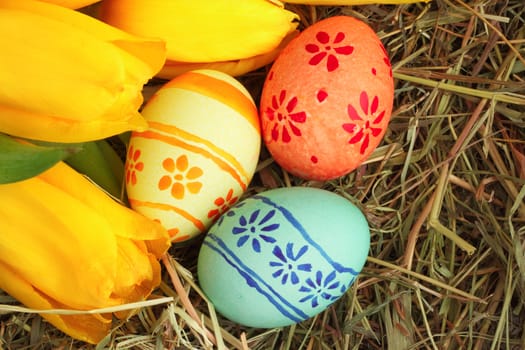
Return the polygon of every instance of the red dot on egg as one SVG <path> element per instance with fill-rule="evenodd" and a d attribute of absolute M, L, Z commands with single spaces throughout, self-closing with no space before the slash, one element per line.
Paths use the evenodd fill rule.
<path fill-rule="evenodd" d="M 373 75 L 377 75 L 376 67 L 375 69 L 373 66 L 372 70 L 371 70 Z"/>
<path fill-rule="evenodd" d="M 318 102 L 322 102 L 328 97 L 328 93 L 322 89 L 318 91 L 316 96 L 318 101 Z"/>
<path fill-rule="evenodd" d="M 315 156 L 311 156 L 311 162 L 315 164 L 318 162 L 318 158 Z"/>
<path fill-rule="evenodd" d="M 266 79 L 271 80 L 273 79 L 273 71 L 270 71 L 268 75 L 268 78 Z"/>

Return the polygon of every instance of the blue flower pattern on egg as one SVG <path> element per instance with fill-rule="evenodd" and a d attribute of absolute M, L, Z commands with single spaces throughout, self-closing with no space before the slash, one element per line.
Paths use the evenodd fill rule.
<path fill-rule="evenodd" d="M 297 273 L 301 271 L 306 272 L 310 272 L 312 267 L 310 263 L 298 263 L 299 259 L 304 256 L 308 249 L 307 245 L 302 246 L 295 254 L 293 250 L 293 243 L 287 243 L 285 254 L 279 246 L 275 246 L 273 250 L 273 255 L 279 259 L 276 261 L 271 261 L 269 264 L 277 270 L 271 275 L 276 278 L 281 278 L 281 284 L 286 284 L 289 277 L 292 284 L 298 284 L 300 280 Z"/>
<path fill-rule="evenodd" d="M 340 282 L 336 280 L 336 271 L 332 271 L 324 279 L 322 271 L 316 271 L 315 278 L 311 277 L 306 280 L 305 284 L 298 291 L 303 292 L 309 293 L 298 301 L 301 302 L 311 301 L 311 306 L 315 308 L 315 307 L 319 306 L 319 298 L 322 298 L 328 301 L 333 301 L 337 299 L 341 294 L 338 289 Z"/>
<path fill-rule="evenodd" d="M 269 263 L 270 266 L 276 268 L 275 272 L 271 276 L 277 279 L 280 278 L 281 284 L 285 285 L 288 281 L 295 286 L 304 280 L 303 284 L 298 290 L 300 293 L 309 293 L 304 297 L 298 300 L 301 303 L 310 301 L 313 308 L 319 306 L 319 298 L 329 301 L 334 301 L 342 295 L 352 283 L 355 277 L 346 285 L 341 283 L 336 279 L 337 275 L 337 270 L 333 270 L 323 280 L 323 275 L 322 271 L 317 271 L 315 275 L 311 274 L 307 275 L 305 279 L 301 280 L 298 275 L 302 272 L 311 272 L 312 268 L 311 264 L 307 263 L 298 264 L 298 260 L 305 255 L 308 250 L 308 246 L 304 245 L 294 254 L 293 243 L 287 242 L 284 252 L 280 245 L 275 245 L 272 252 L 274 256 L 278 259 Z M 258 221 L 261 216 L 261 210 L 257 209 L 248 215 L 241 215 L 238 220 L 238 225 L 234 226 L 232 230 L 232 235 L 240 235 L 237 241 L 237 247 L 242 247 L 251 239 L 253 252 L 261 253 L 261 244 L 260 240 L 270 244 L 276 243 L 277 239 L 267 234 L 278 229 L 281 226 L 277 223 L 270 223 L 276 212 L 275 208 L 269 211 Z M 235 216 L 234 209 L 244 205 L 244 201 L 226 213 L 229 216 Z"/>
<path fill-rule="evenodd" d="M 268 243 L 275 243 L 276 239 L 268 234 L 279 228 L 279 224 L 268 222 L 275 216 L 275 210 L 271 210 L 258 221 L 257 221 L 260 215 L 260 210 L 256 210 L 250 214 L 248 219 L 243 215 L 240 216 L 238 226 L 233 227 L 232 233 L 240 236 L 237 242 L 237 247 L 242 247 L 251 238 L 252 247 L 255 252 L 261 252 L 261 243 L 259 239 Z"/>

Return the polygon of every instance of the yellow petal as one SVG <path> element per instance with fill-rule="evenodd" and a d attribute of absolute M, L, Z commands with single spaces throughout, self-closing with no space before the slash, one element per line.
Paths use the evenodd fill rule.
<path fill-rule="evenodd" d="M 0 57 L 0 131 L 18 136 L 42 140 L 64 142 L 76 142 L 99 139 L 130 130 L 142 130 L 148 127 L 138 111 L 142 101 L 141 87 L 163 66 L 165 58 L 164 43 L 160 41 L 145 40 L 132 36 L 76 11 L 41 2 L 28 0 L 22 1 L 0 0 L 0 46 L 9 48 Z"/>
<path fill-rule="evenodd" d="M 162 38 L 167 42 L 168 59 L 183 62 L 211 62 L 237 60 L 267 53 L 275 49 L 287 34 L 294 30 L 297 24 L 294 20 L 298 19 L 298 15 L 284 9 L 279 1 L 256 0 L 233 1 L 229 0 L 187 1 L 159 0 L 153 2 L 148 0 L 106 0 L 101 5 L 101 18 L 108 23 L 137 35 Z"/>
<path fill-rule="evenodd" d="M 122 300 L 126 303 L 141 300 L 145 295 L 149 295 L 152 291 L 160 282 L 160 265 L 156 259 L 148 253 L 146 246 L 143 242 L 126 239 L 118 237 L 117 241 L 118 249 L 116 269 L 117 273 L 115 280 L 116 283 L 112 292 L 114 297 Z"/>
<path fill-rule="evenodd" d="M 85 32 L 100 40 L 112 43 L 130 54 L 146 64 L 153 73 L 157 72 L 163 65 L 165 58 L 165 43 L 161 40 L 133 35 L 79 12 L 33 0 L 0 0 L 0 9 L 7 9 L 16 10 L 39 15 L 46 18 L 68 25 Z M 42 31 L 36 31 L 35 36 L 47 34 Z"/>
<path fill-rule="evenodd" d="M 232 76 L 239 76 L 255 70 L 267 65 L 274 61 L 286 44 L 300 32 L 296 30 L 287 35 L 277 48 L 265 54 L 239 60 L 218 62 L 191 63 L 185 62 L 179 62 L 167 60 L 164 66 L 157 75 L 157 77 L 168 79 L 172 79 L 177 76 L 186 72 L 199 69 L 209 69 L 221 71 Z"/>
<path fill-rule="evenodd" d="M 110 331 L 111 323 L 111 315 L 65 315 L 43 314 L 42 316 L 59 329 L 77 339 L 90 343 L 97 343 Z M 32 286 L 29 282 L 24 279 L 17 273 L 6 266 L 0 260 L 0 289 L 8 291 L 19 300 L 35 309 L 43 310 L 50 309 L 67 309 L 68 307 L 44 295 Z"/>
<path fill-rule="evenodd" d="M 58 191 L 52 186 L 36 177 L 22 182 L 0 186 L 0 195 L 2 199 L 0 206 L 1 229 L 0 242 L 0 254 L 2 262 L 22 276 L 44 294 L 69 306 L 80 309 L 92 307 L 102 307 L 110 301 L 116 270 L 115 262 L 117 258 L 117 244 L 108 222 L 104 218 L 94 214 L 89 208 L 62 191 Z"/>
<path fill-rule="evenodd" d="M 44 1 L 50 3 L 73 9 L 77 9 L 101 1 L 99 0 L 41 0 L 39 1 Z"/>
<path fill-rule="evenodd" d="M 99 190 L 95 191 L 91 188 L 97 188 L 82 176 L 79 176 L 75 171 L 64 163 L 60 162 L 55 165 L 52 170 L 40 174 L 38 178 L 48 183 L 58 189 L 73 195 L 92 210 L 102 216 L 108 216 L 111 212 L 111 220 L 113 225 L 119 229 L 114 232 L 119 237 L 143 241 L 147 243 L 150 252 L 158 258 L 166 251 L 170 244 L 164 228 L 159 224 L 147 218 L 132 211 L 128 208 L 121 205 L 115 205 L 116 203 L 103 192 Z M 64 177 L 68 181 L 63 181 Z"/>
<path fill-rule="evenodd" d="M 117 203 L 82 176 L 63 163 L 59 163 L 54 167 L 38 176 L 24 181 L 0 186 L 0 262 L 0 287 L 30 308 L 62 308 L 85 310 L 112 306 L 145 299 L 160 282 L 160 265 L 156 259 L 169 248 L 169 235 L 161 225 Z M 95 343 L 107 333 L 110 315 L 94 315 L 90 317 L 66 317 L 41 314 L 57 327 L 74 337 Z"/>

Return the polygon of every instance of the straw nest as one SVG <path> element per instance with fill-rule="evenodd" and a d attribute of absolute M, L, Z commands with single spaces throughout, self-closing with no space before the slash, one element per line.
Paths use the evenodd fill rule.
<path fill-rule="evenodd" d="M 170 249 L 170 258 L 162 261 L 165 268 L 162 285 L 153 295 L 153 305 L 139 303 L 137 313 L 126 321 L 116 322 L 114 330 L 97 348 L 140 349 L 393 349 L 525 349 L 525 7 L 522 0 L 435 0 L 427 4 L 346 6 L 287 6 L 301 15 L 301 28 L 327 17 L 342 14 L 361 18 L 376 31 L 390 53 L 395 79 L 394 111 L 388 133 L 380 146 L 365 164 L 347 176 L 328 182 L 306 182 L 283 172 L 263 150 L 257 173 L 247 195 L 271 188 L 289 186 L 309 186 L 323 188 L 348 197 L 361 208 L 370 223 L 372 242 L 368 260 L 359 278 L 344 296 L 324 312 L 309 320 L 293 326 L 266 330 L 241 327 L 216 314 L 203 296 L 196 281 L 196 261 L 199 243 Z M 73 340 L 53 328 L 35 313 L 13 307 L 17 302 L 0 292 L 0 349 L 95 348 Z M 267 68 L 239 77 L 257 100 Z M 156 89 L 161 82 L 154 82 L 148 88 Z"/>

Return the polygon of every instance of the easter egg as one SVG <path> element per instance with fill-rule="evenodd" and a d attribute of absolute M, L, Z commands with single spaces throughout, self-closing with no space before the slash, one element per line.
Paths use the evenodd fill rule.
<path fill-rule="evenodd" d="M 174 242 L 185 241 L 203 232 L 231 206 L 247 188 L 255 171 L 259 156 L 261 141 L 257 108 L 251 96 L 241 83 L 227 74 L 212 70 L 196 70 L 181 75 L 162 86 L 149 100 L 142 110 L 142 114 L 149 124 L 148 130 L 143 132 L 133 132 L 130 139 L 126 161 L 126 188 L 131 208 L 160 223 L 169 231 Z"/>
<path fill-rule="evenodd" d="M 243 200 L 226 212 L 210 229 L 206 235 L 198 257 L 198 280 L 203 291 L 219 313 L 233 321 L 249 327 L 272 328 L 289 325 L 308 319 L 324 310 L 344 294 L 357 277 L 366 260 L 370 243 L 370 235 L 367 222 L 361 211 L 349 201 L 334 193 L 319 189 L 303 187 L 294 187 L 269 190 Z"/>
<path fill-rule="evenodd" d="M 346 175 L 364 162 L 381 141 L 387 129 L 392 110 L 394 89 L 391 65 L 386 51 L 375 32 L 364 22 L 348 16 L 334 16 L 320 21 L 307 28 L 284 48 L 272 66 L 264 83 L 260 106 L 261 130 L 265 144 L 275 160 L 282 168 L 295 175 L 309 180 L 327 180 Z"/>

